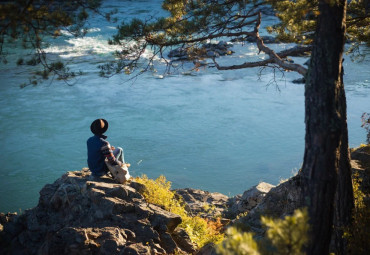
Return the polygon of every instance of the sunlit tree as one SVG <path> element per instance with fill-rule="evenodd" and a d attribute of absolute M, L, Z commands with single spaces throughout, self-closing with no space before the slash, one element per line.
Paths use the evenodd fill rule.
<path fill-rule="evenodd" d="M 154 62 L 155 57 L 161 57 L 170 68 L 173 63 L 165 54 L 174 47 L 179 47 L 196 66 L 204 55 L 213 59 L 215 67 L 220 70 L 240 69 L 259 66 L 279 68 L 298 72 L 306 78 L 305 95 L 305 114 L 306 132 L 304 162 L 300 174 L 303 184 L 302 203 L 308 206 L 312 226 L 310 246 L 307 250 L 308 254 L 327 254 L 332 233 L 333 222 L 335 222 L 337 253 L 343 253 L 345 243 L 342 237 L 342 229 L 350 222 L 353 205 L 353 194 L 351 182 L 348 148 L 348 136 L 346 114 L 346 103 L 343 80 L 342 54 L 346 38 L 367 41 L 368 37 L 363 31 L 368 31 L 367 11 L 351 16 L 349 22 L 359 22 L 358 30 L 346 32 L 346 11 L 347 1 L 342 0 L 322 1 L 247 1 L 230 0 L 218 1 L 207 0 L 199 1 L 165 0 L 162 7 L 169 12 L 170 16 L 152 21 L 136 19 L 128 23 L 123 22 L 117 33 L 109 43 L 122 45 L 122 51 L 116 53 L 117 60 L 102 66 L 102 74 L 107 76 L 122 72 L 129 73 L 150 69 Z M 202 44 L 210 40 L 227 38 L 231 39 L 240 37 L 249 37 L 255 39 L 259 52 L 265 53 L 267 58 L 257 61 L 225 66 L 218 64 L 216 56 L 208 55 Z M 259 33 L 262 16 L 261 13 L 266 3 L 273 4 L 282 23 L 270 29 L 282 38 L 302 44 L 296 47 L 277 53 L 265 45 Z M 293 56 L 313 50 L 308 69 L 287 59 L 288 56 Z M 153 53 L 146 66 L 142 64 L 140 57 L 147 49 L 151 49 Z M 366 10 L 367 5 L 361 4 L 356 10 Z M 283 5 L 293 5 L 291 9 Z M 352 6 L 361 2 L 357 1 Z"/>

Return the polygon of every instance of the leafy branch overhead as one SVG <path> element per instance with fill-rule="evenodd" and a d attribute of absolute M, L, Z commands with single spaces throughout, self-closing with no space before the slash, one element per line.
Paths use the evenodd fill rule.
<path fill-rule="evenodd" d="M 154 62 L 158 60 L 165 63 L 166 69 L 163 74 L 171 73 L 174 68 L 181 67 L 185 63 L 177 61 L 186 59 L 194 62 L 193 69 L 198 70 L 200 66 L 209 64 L 204 58 L 213 59 L 214 66 L 220 70 L 238 69 L 261 66 L 295 71 L 303 75 L 306 73 L 306 68 L 291 62 L 288 57 L 309 53 L 316 25 L 316 19 L 319 14 L 318 9 L 318 1 L 300 0 L 293 1 L 287 0 L 196 0 L 192 1 L 176 0 L 164 0 L 162 7 L 168 12 L 168 17 L 140 19 L 134 19 L 128 22 L 124 21 L 118 27 L 117 34 L 109 40 L 110 44 L 120 45 L 121 49 L 115 53 L 115 60 L 100 65 L 100 75 L 107 77 L 121 73 L 131 74 L 136 71 L 136 75 L 148 70 L 155 71 Z M 21 46 L 32 49 L 34 54 L 28 59 L 18 58 L 17 65 L 41 65 L 43 69 L 36 72 L 30 83 L 37 84 L 37 76 L 39 80 L 48 79 L 50 73 L 60 79 L 66 80 L 79 74 L 74 70 L 69 70 L 65 63 L 63 68 L 53 68 L 60 67 L 59 59 L 52 59 L 44 50 L 51 38 L 62 36 L 61 30 L 65 30 L 75 36 L 83 36 L 87 31 L 86 22 L 90 13 L 97 13 L 109 20 L 114 12 L 103 13 L 100 7 L 102 0 L 80 0 L 72 1 L 52 0 L 48 1 L 38 0 L 14 0 L 0 3 L 0 62 L 7 63 L 7 49 Z M 368 0 L 351 0 L 348 5 L 347 20 L 347 39 L 354 43 L 352 50 L 356 50 L 361 42 L 370 43 L 370 19 L 369 15 L 370 5 Z M 267 57 L 251 61 L 225 66 L 215 60 L 220 55 L 229 55 L 233 53 L 229 45 L 218 45 L 224 48 L 221 53 L 217 50 L 213 49 L 212 40 L 219 40 L 223 41 L 232 40 L 251 40 L 257 44 L 258 53 L 263 52 Z M 273 33 L 279 41 L 298 43 L 297 47 L 280 52 L 276 52 L 266 46 L 265 39 L 259 33 L 264 11 L 276 15 L 279 19 L 279 23 L 268 28 L 269 32 Z M 172 49 L 172 53 L 180 52 L 180 58 L 175 58 L 175 54 L 170 54 Z M 143 62 L 143 56 L 149 60 Z"/>
<path fill-rule="evenodd" d="M 85 0 L 69 1 L 53 0 L 49 1 L 37 0 L 17 0 L 13 1 L 8 1 L 0 4 L 0 59 L 3 64 L 7 63 L 7 49 L 17 47 L 22 47 L 26 49 L 31 49 L 33 53 L 30 59 L 26 60 L 20 57 L 17 61 L 17 65 L 37 65 L 41 64 L 44 70 L 35 73 L 45 80 L 52 73 L 58 76 L 59 79 L 64 79 L 72 77 L 77 74 L 74 72 L 70 72 L 63 63 L 50 61 L 44 51 L 44 49 L 47 45 L 46 41 L 58 37 L 62 35 L 61 31 L 62 29 L 76 37 L 85 35 L 87 31 L 86 22 L 89 16 L 89 12 L 95 12 L 104 15 L 99 9 L 102 0 Z M 35 78 L 31 83 L 37 83 Z M 109 13 L 105 16 L 109 19 Z"/>
<path fill-rule="evenodd" d="M 310 44 L 312 43 L 318 15 L 320 14 L 318 10 L 318 0 L 299 0 L 295 1 L 283 0 L 268 0 L 268 1 L 276 11 L 276 15 L 281 22 L 268 28 L 270 32 L 276 33 L 279 40 L 283 42 L 293 42 L 305 44 Z M 369 47 L 370 43 L 370 2 L 366 0 L 349 0 L 347 7 L 347 15 L 346 19 L 347 31 L 346 38 L 356 45 L 364 41 Z"/>
<path fill-rule="evenodd" d="M 318 13 L 318 1 L 312 1 L 300 0 L 296 1 L 254 0 L 225 0 L 221 1 L 207 0 L 194 1 L 172 0 L 164 0 L 162 7 L 171 15 L 168 17 L 143 20 L 135 19 L 130 22 L 122 22 L 117 33 L 108 43 L 122 46 L 122 50 L 116 53 L 117 60 L 101 66 L 101 76 L 110 76 L 123 71 L 127 74 L 140 70 L 145 71 L 151 68 L 155 59 L 159 57 L 167 64 L 169 72 L 175 61 L 167 58 L 168 51 L 178 47 L 185 54 L 187 59 L 192 60 L 197 66 L 202 58 L 207 57 L 212 58 L 217 69 L 222 70 L 238 69 L 261 66 L 263 67 L 270 66 L 298 72 L 304 76 L 307 71 L 305 67 L 289 62 L 287 56 L 295 56 L 310 52 Z M 265 53 L 268 58 L 261 60 L 228 66 L 223 66 L 217 63 L 213 54 L 206 54 L 204 44 L 213 39 L 223 39 L 224 37 L 233 40 L 251 38 L 256 42 L 259 52 Z M 364 1 L 351 1 L 348 14 L 348 25 L 354 29 L 349 29 L 348 38 L 354 41 L 363 41 L 370 42 L 369 35 L 369 18 L 367 8 Z M 275 52 L 264 44 L 263 38 L 259 33 L 262 16 L 261 13 L 267 8 L 273 8 L 277 16 L 280 20 L 280 24 L 267 28 L 270 32 L 276 34 L 279 41 L 299 43 L 297 47 L 281 52 Z M 141 56 L 145 53 L 148 48 L 153 53 L 148 56 L 149 61 L 144 65 L 139 61 Z"/>

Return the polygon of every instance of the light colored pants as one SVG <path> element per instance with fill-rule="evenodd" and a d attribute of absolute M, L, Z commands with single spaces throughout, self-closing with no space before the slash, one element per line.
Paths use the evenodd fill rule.
<path fill-rule="evenodd" d="M 124 156 L 123 149 L 120 147 L 115 147 L 114 151 L 113 149 L 113 154 L 115 157 L 117 159 L 123 163 L 125 162 L 124 160 Z"/>

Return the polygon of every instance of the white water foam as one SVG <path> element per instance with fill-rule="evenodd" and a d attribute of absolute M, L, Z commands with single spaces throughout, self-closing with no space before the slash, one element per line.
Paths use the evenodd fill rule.
<path fill-rule="evenodd" d="M 86 56 L 97 55 L 102 55 L 102 56 L 110 54 L 110 55 L 117 51 L 121 51 L 123 46 L 117 45 L 109 45 L 106 39 L 102 36 L 97 36 L 95 37 L 71 38 L 65 40 L 66 45 L 55 45 L 48 47 L 44 50 L 46 53 L 59 55 L 60 58 L 66 59 Z M 153 52 L 147 48 L 142 55 L 142 59 L 147 59 L 153 57 Z M 134 44 L 134 42 L 123 42 L 124 47 L 132 47 Z M 127 58 L 134 58 L 134 55 L 131 55 Z M 158 56 L 153 59 L 158 59 Z"/>
<path fill-rule="evenodd" d="M 118 50 L 120 50 L 120 46 L 113 46 L 108 44 L 106 40 L 100 36 L 95 37 L 71 38 L 64 41 L 69 45 L 56 45 L 46 48 L 45 51 L 46 53 L 57 54 L 62 58 L 66 58 L 79 57 L 94 54 L 105 54 L 112 53 Z"/>

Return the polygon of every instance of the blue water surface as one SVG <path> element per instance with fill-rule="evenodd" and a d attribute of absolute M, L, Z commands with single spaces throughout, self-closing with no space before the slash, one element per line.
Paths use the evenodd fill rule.
<path fill-rule="evenodd" d="M 108 140 L 114 145 L 124 147 L 126 161 L 132 164 L 130 169 L 133 176 L 145 174 L 152 178 L 164 175 L 173 183 L 173 188 L 191 187 L 220 192 L 230 196 L 240 193 L 261 181 L 277 184 L 281 178 L 288 178 L 301 167 L 304 149 L 304 86 L 291 83 L 300 76 L 295 73 L 276 74 L 275 83 L 271 83 L 275 76 L 273 70 L 266 70 L 261 77 L 259 68 L 230 71 L 218 71 L 213 68 L 193 72 L 189 75 L 175 74 L 162 79 L 160 74 L 145 73 L 133 81 L 127 82 L 127 75 L 120 75 L 107 79 L 98 77 L 97 65 L 109 59 L 113 50 L 105 41 L 115 30 L 115 25 L 104 21 L 99 16 L 93 16 L 90 21 L 91 30 L 87 37 L 78 40 L 67 35 L 52 42 L 46 50 L 49 54 L 61 57 L 74 68 L 83 70 L 86 74 L 73 81 L 72 86 L 57 80 L 45 82 L 35 87 L 29 86 L 21 90 L 18 86 L 26 80 L 32 67 L 17 67 L 12 61 L 0 68 L 0 182 L 0 211 L 21 211 L 37 205 L 38 193 L 45 184 L 53 182 L 67 171 L 86 167 L 86 140 L 91 136 L 90 123 L 97 118 L 104 118 L 109 121 Z M 359 63 L 352 62 L 347 55 L 344 64 L 348 111 L 349 138 L 350 146 L 357 146 L 365 141 L 366 133 L 361 127 L 361 113 L 370 111 L 370 83 L 369 56 Z M 103 6 L 107 10 L 117 6 L 120 18 L 145 17 L 150 13 L 164 15 L 160 8 L 160 1 L 106 1 Z M 236 53 L 232 56 L 219 58 L 220 63 L 232 64 L 262 57 L 251 42 L 244 45 L 234 44 L 233 49 Z M 15 60 L 20 52 L 27 55 L 27 50 L 9 49 L 9 58 Z M 277 49 L 292 46 L 281 44 L 270 46 Z M 306 59 L 296 58 L 297 63 L 304 63 Z"/>

